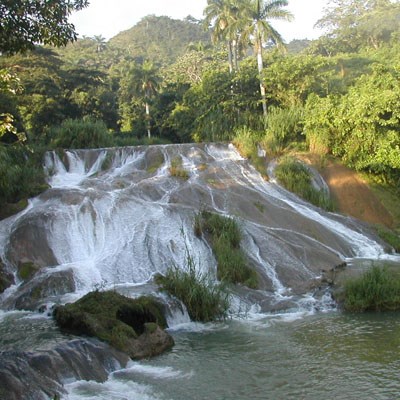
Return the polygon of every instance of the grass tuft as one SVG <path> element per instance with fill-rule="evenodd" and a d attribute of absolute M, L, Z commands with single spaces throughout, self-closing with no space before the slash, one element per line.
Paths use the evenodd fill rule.
<path fill-rule="evenodd" d="M 207 211 L 203 211 L 195 217 L 194 229 L 197 236 L 204 234 L 210 237 L 212 248 L 217 261 L 217 275 L 218 279 L 224 282 L 236 284 L 241 283 L 250 288 L 258 288 L 258 277 L 256 272 L 252 268 L 248 266 L 246 256 L 240 248 L 240 243 L 242 235 L 239 227 L 237 223 L 234 219 L 216 214 Z"/>
<path fill-rule="evenodd" d="M 226 318 L 229 305 L 228 296 L 222 285 L 215 284 L 209 274 L 205 274 L 198 271 L 192 256 L 187 253 L 187 264 L 185 269 L 181 269 L 174 265 L 168 269 L 165 275 L 157 275 L 155 280 L 162 290 L 179 299 L 186 307 L 190 317 L 194 321 L 208 322 Z"/>
<path fill-rule="evenodd" d="M 179 157 L 175 157 L 171 162 L 171 165 L 169 169 L 170 175 L 176 177 L 181 178 L 186 180 L 189 179 L 189 175 L 188 171 L 183 168 L 182 162 L 182 158 L 178 156 Z"/>
<path fill-rule="evenodd" d="M 333 202 L 329 195 L 323 190 L 316 189 L 312 184 L 312 175 L 306 166 L 292 157 L 286 155 L 280 162 L 274 171 L 279 182 L 288 190 L 296 194 L 305 200 L 315 205 L 328 211 L 334 211 L 335 207 Z"/>
<path fill-rule="evenodd" d="M 344 310 L 353 312 L 376 311 L 393 311 L 400 310 L 400 276 L 389 272 L 388 268 L 382 268 L 374 266 L 359 278 L 349 280 L 345 283 L 343 296 L 344 300 Z"/>

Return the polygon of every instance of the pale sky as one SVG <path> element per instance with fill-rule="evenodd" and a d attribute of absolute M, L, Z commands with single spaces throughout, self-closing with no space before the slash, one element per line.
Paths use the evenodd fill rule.
<path fill-rule="evenodd" d="M 79 35 L 92 37 L 96 35 L 103 35 L 107 40 L 121 31 L 129 29 L 147 15 L 152 14 L 159 16 L 165 15 L 177 19 L 182 19 L 190 15 L 200 20 L 203 16 L 203 12 L 208 0 L 94 0 L 90 0 L 89 7 L 72 15 L 70 21 L 74 24 Z M 295 20 L 290 23 L 278 21 L 271 21 L 272 25 L 280 32 L 286 42 L 296 39 L 315 39 L 322 33 L 312 27 L 322 15 L 322 11 L 329 0 L 289 0 L 288 9 L 295 15 Z"/>

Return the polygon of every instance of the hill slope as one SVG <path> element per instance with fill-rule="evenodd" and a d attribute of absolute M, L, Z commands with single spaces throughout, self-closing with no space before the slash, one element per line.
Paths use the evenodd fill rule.
<path fill-rule="evenodd" d="M 132 57 L 140 59 L 147 59 L 160 64 L 168 64 L 173 62 L 180 56 L 184 54 L 190 44 L 195 44 L 202 43 L 206 45 L 210 43 L 210 39 L 209 35 L 197 21 L 188 17 L 184 20 L 177 20 L 164 16 L 159 16 L 151 15 L 142 19 L 140 22 L 130 29 L 119 33 L 109 41 L 109 45 L 115 48 L 123 49 Z"/>

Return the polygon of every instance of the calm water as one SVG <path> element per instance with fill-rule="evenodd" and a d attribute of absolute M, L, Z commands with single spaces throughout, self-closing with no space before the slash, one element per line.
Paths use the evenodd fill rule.
<path fill-rule="evenodd" d="M 372 314 L 358 315 L 347 315 L 332 311 L 331 313 L 305 316 L 293 315 L 268 317 L 254 321 L 232 321 L 219 325 L 189 325 L 184 329 L 173 331 L 176 344 L 172 352 L 150 361 L 132 362 L 127 369 L 113 373 L 105 384 L 79 382 L 68 385 L 69 394 L 68 399 L 140 399 L 203 400 L 244 399 L 396 399 L 400 398 L 400 313 L 377 315 Z"/>

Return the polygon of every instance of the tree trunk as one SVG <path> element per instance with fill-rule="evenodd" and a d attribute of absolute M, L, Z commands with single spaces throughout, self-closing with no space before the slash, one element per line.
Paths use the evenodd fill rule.
<path fill-rule="evenodd" d="M 230 40 L 228 40 L 228 57 L 229 67 L 229 71 L 232 75 L 233 69 L 233 58 L 232 45 L 232 41 Z"/>
<path fill-rule="evenodd" d="M 265 87 L 262 76 L 263 68 L 262 47 L 262 42 L 261 37 L 258 37 L 257 44 L 257 60 L 259 76 L 260 84 L 260 90 L 262 103 L 264 119 L 267 115 L 266 92 Z"/>
<path fill-rule="evenodd" d="M 148 137 L 149 139 L 151 138 L 150 121 L 150 108 L 148 102 L 145 103 L 146 113 L 146 124 Z"/>

